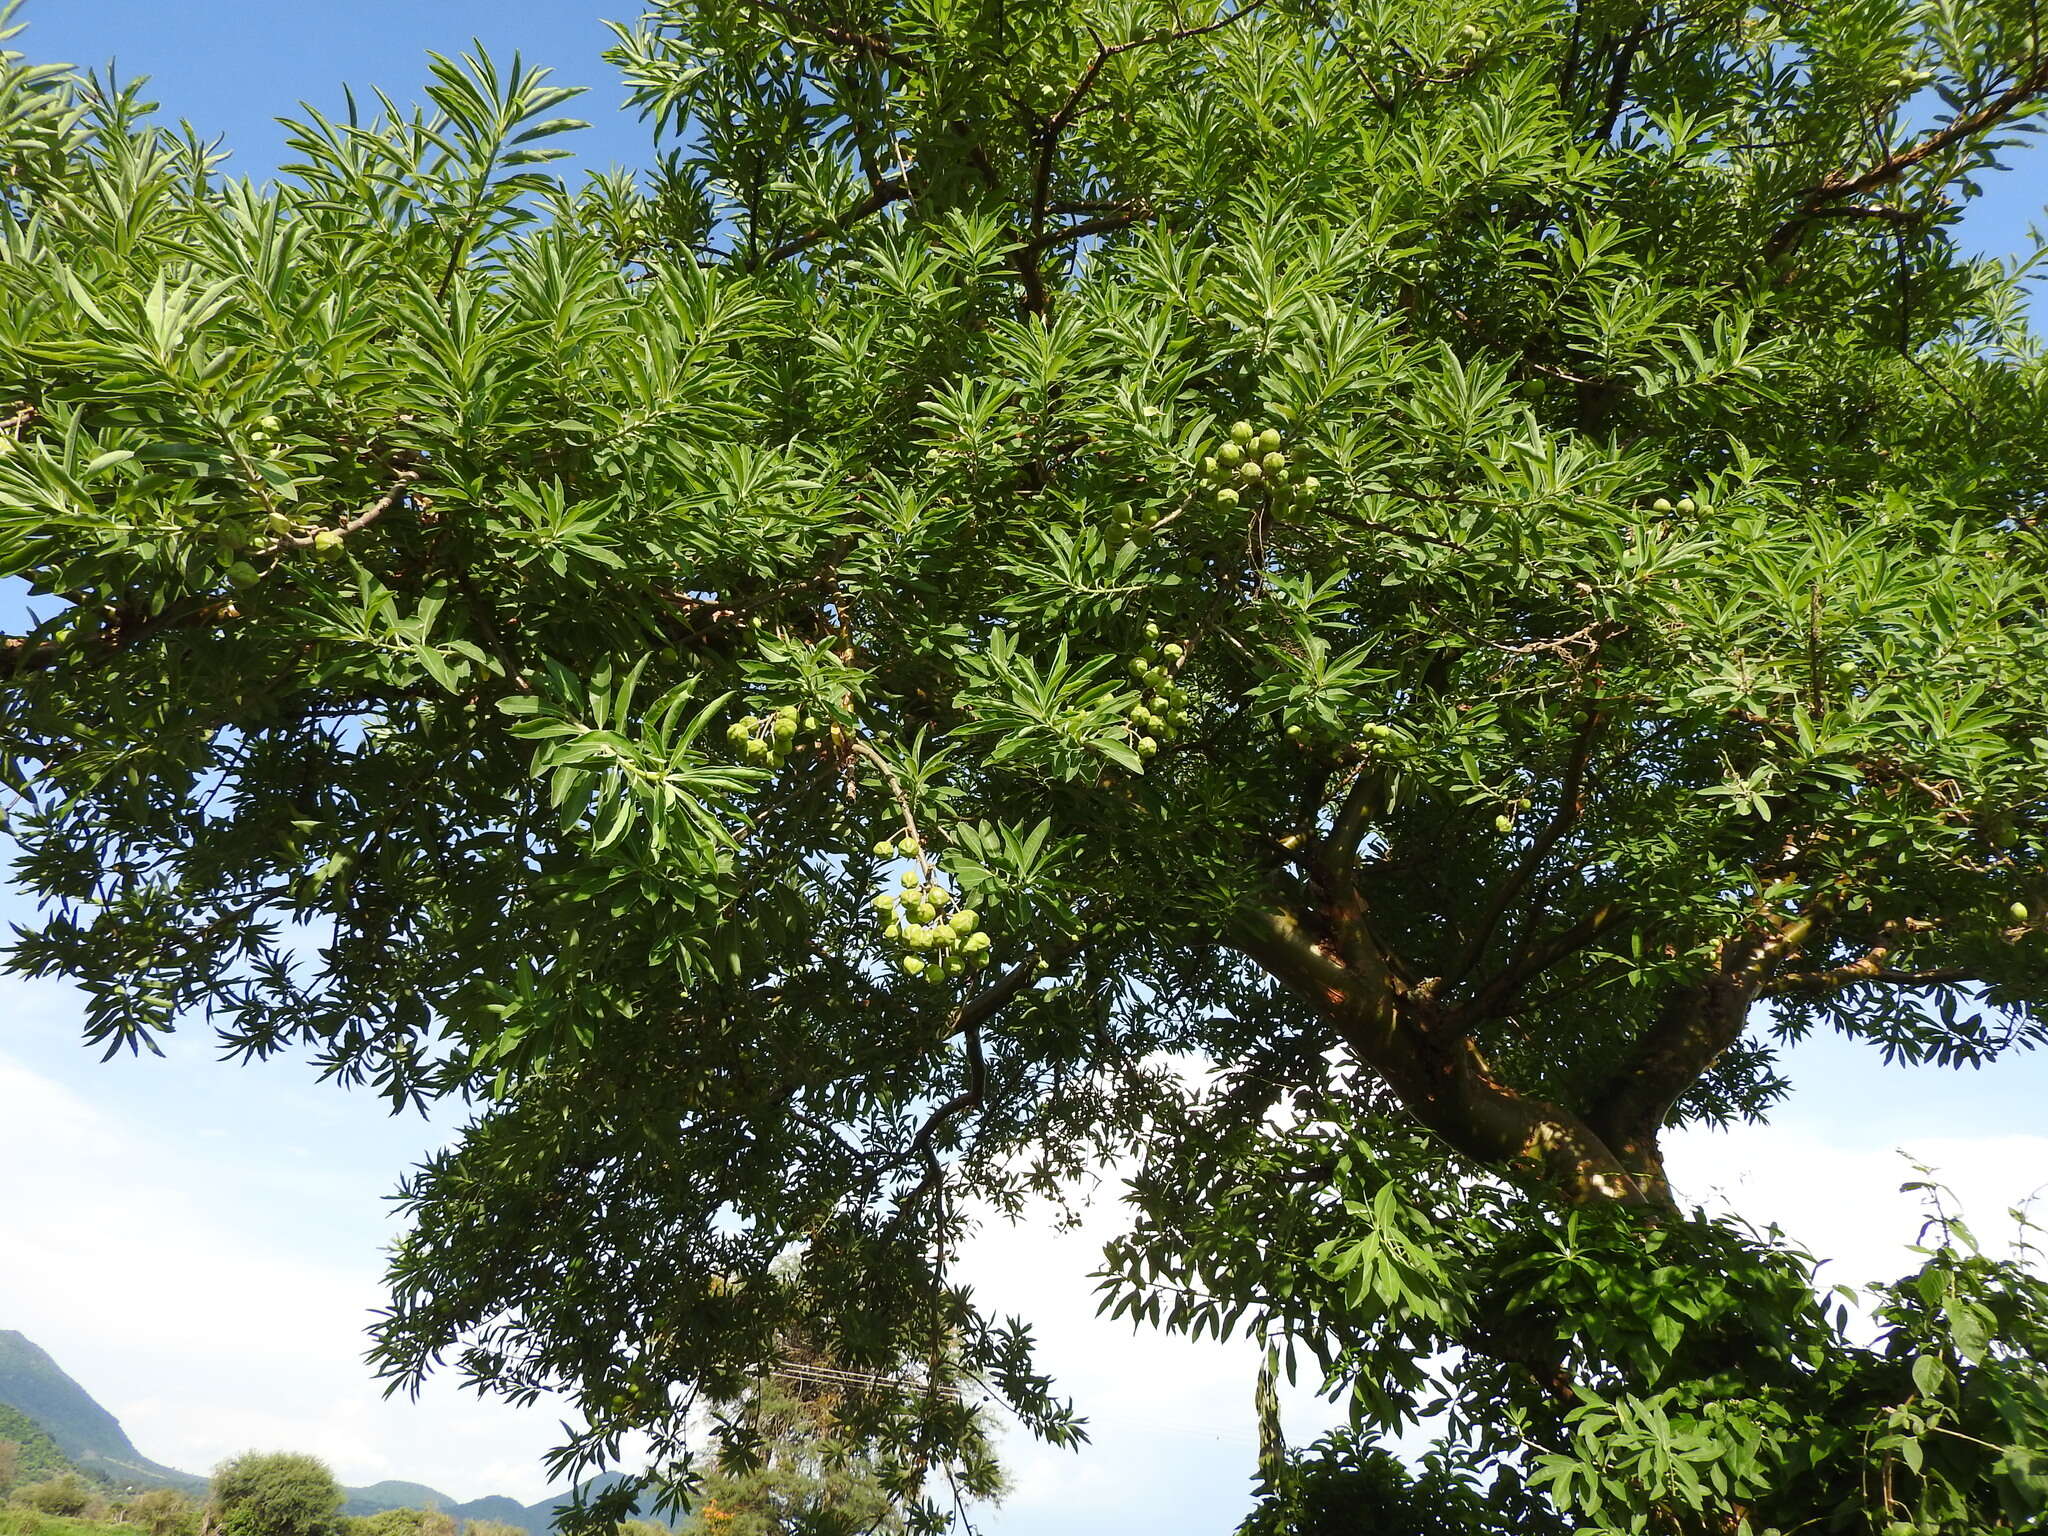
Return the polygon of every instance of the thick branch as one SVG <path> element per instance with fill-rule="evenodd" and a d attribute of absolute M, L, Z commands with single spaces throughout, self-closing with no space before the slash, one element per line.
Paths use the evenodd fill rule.
<path fill-rule="evenodd" d="M 911 189 L 906 181 L 899 177 L 880 181 L 867 197 L 835 218 L 773 248 L 753 260 L 749 266 L 754 269 L 776 264 L 844 231 L 894 203 L 911 197 Z"/>
<path fill-rule="evenodd" d="M 1767 261 L 1781 257 L 1795 246 L 1807 227 L 1827 209 L 1898 180 L 1921 162 L 2000 124 L 2048 90 L 2048 58 L 2040 58 L 2007 88 L 1975 111 L 1963 115 L 1860 172 L 1836 171 L 1806 192 L 1799 205 L 1766 242 L 1764 254 Z"/>

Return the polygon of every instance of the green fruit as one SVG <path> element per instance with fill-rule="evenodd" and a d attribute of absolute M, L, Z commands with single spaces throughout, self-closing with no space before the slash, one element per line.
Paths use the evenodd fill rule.
<path fill-rule="evenodd" d="M 815 732 L 818 728 L 819 723 L 815 716 L 805 715 L 800 722 L 800 729 L 806 734 Z"/>
<path fill-rule="evenodd" d="M 904 871 L 900 877 L 900 884 L 907 889 L 912 889 L 918 886 L 920 882 L 918 874 L 914 871 Z"/>
<path fill-rule="evenodd" d="M 1140 757 L 1149 759 L 1157 754 L 1159 747 L 1157 740 L 1151 736 L 1147 735 L 1139 738 L 1136 744 L 1136 751 Z"/>
<path fill-rule="evenodd" d="M 876 910 L 885 914 L 893 913 L 897 905 L 898 899 L 893 893 L 880 893 L 874 899 L 873 904 Z"/>
<path fill-rule="evenodd" d="M 1205 456 L 1201 462 L 1201 472 L 1205 477 L 1213 480 L 1218 477 L 1221 472 L 1221 467 L 1217 458 L 1213 456 Z"/>
<path fill-rule="evenodd" d="M 1238 505 L 1240 500 L 1239 493 L 1233 488 L 1226 487 L 1220 489 L 1216 492 L 1215 499 L 1218 505 L 1227 508 L 1232 508 Z"/>
<path fill-rule="evenodd" d="M 1286 726 L 1284 734 L 1290 740 L 1299 741 L 1304 735 L 1304 729 L 1299 723 L 1291 723 Z"/>
<path fill-rule="evenodd" d="M 899 855 L 906 858 L 917 857 L 918 845 L 915 840 L 908 836 L 904 836 L 896 845 L 896 850 Z"/>
<path fill-rule="evenodd" d="M 1257 439 L 1257 444 L 1261 451 L 1269 452 L 1279 449 L 1282 443 L 1282 436 L 1276 429 L 1268 428 L 1261 432 Z"/>
<path fill-rule="evenodd" d="M 1495 825 L 1497 830 L 1504 834 L 1511 832 L 1514 825 L 1513 819 L 1508 815 L 1502 814 L 1495 817 Z"/>
<path fill-rule="evenodd" d="M 918 923 L 930 923 L 936 914 L 936 908 L 928 900 L 918 900 L 909 907 L 909 913 Z"/>
<path fill-rule="evenodd" d="M 1129 664 L 1129 670 L 1135 676 L 1142 680 L 1150 670 L 1151 664 L 1143 657 L 1134 657 Z"/>
<path fill-rule="evenodd" d="M 1667 498 L 1659 497 L 1652 502 L 1652 510 L 1661 513 L 1667 513 L 1674 510 L 1672 503 Z"/>
<path fill-rule="evenodd" d="M 1298 488 L 1301 495 L 1304 499 L 1312 498 L 1320 492 L 1321 486 L 1320 480 L 1314 476 L 1308 476 L 1301 481 Z"/>
<path fill-rule="evenodd" d="M 269 531 L 276 535 L 285 535 L 290 533 L 294 527 L 292 518 L 286 513 L 274 511 L 266 515 L 265 524 Z"/>
<path fill-rule="evenodd" d="M 1697 505 L 1693 498 L 1689 496 L 1682 496 L 1676 504 L 1676 511 L 1685 514 L 1692 514 L 1698 510 Z"/>
<path fill-rule="evenodd" d="M 1249 422 L 1241 420 L 1233 424 L 1229 431 L 1232 442 L 1239 445 L 1248 444 L 1254 440 L 1255 430 Z"/>
<path fill-rule="evenodd" d="M 1175 707 L 1168 714 L 1168 723 L 1171 728 L 1177 731 L 1185 728 L 1190 722 L 1190 717 L 1186 709 Z"/>
<path fill-rule="evenodd" d="M 978 927 L 978 913 L 970 908 L 962 908 L 955 911 L 947 921 L 955 933 L 963 936 L 972 935 Z"/>
<path fill-rule="evenodd" d="M 899 962 L 902 970 L 913 977 L 920 974 L 925 970 L 925 962 L 913 955 L 905 957 Z"/>
<path fill-rule="evenodd" d="M 1262 479 L 1264 473 L 1259 463 L 1247 462 L 1238 467 L 1237 473 L 1240 479 L 1248 483 L 1256 483 Z"/>
<path fill-rule="evenodd" d="M 971 931 L 966 933 L 961 948 L 965 954 L 981 954 L 989 951 L 991 940 L 986 932 Z"/>
<path fill-rule="evenodd" d="M 2030 914 L 2029 908 L 2024 902 L 2014 901 L 2008 908 L 2009 914 L 2014 921 L 2023 923 L 2029 920 Z"/>
<path fill-rule="evenodd" d="M 1218 463 L 1226 468 L 1233 467 L 1242 462 L 1245 456 L 1243 449 L 1234 444 L 1225 444 L 1220 447 L 1216 456 Z"/>
<path fill-rule="evenodd" d="M 1277 473 L 1284 470 L 1288 467 L 1288 462 L 1284 454 L 1275 451 L 1266 453 L 1261 460 L 1262 467 L 1269 473 Z"/>
<path fill-rule="evenodd" d="M 1183 658 L 1185 654 L 1184 647 L 1177 643 L 1170 642 L 1162 647 L 1162 654 L 1169 660 L 1177 662 Z"/>
<path fill-rule="evenodd" d="M 946 887 L 934 884 L 930 889 L 929 900 L 936 907 L 942 909 L 951 903 L 953 899 L 953 893 Z"/>
<path fill-rule="evenodd" d="M 905 935 L 908 946 L 914 951 L 922 951 L 930 949 L 933 943 L 933 935 L 930 929 L 921 925 L 908 928 Z"/>
<path fill-rule="evenodd" d="M 338 530 L 326 529 L 315 534 L 312 546 L 316 553 L 323 556 L 331 556 L 340 553 L 344 542 L 344 537 Z"/>
<path fill-rule="evenodd" d="M 896 855 L 896 847 L 893 841 L 885 838 L 875 844 L 872 851 L 875 857 L 879 859 L 890 859 Z"/>
<path fill-rule="evenodd" d="M 1144 636 L 1149 641 L 1157 641 L 1161 632 L 1157 623 L 1148 621 L 1144 628 Z"/>

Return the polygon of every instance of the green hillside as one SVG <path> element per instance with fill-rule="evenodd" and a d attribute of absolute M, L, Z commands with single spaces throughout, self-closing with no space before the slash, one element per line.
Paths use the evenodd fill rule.
<path fill-rule="evenodd" d="M 132 1445 L 117 1419 L 57 1365 L 45 1351 L 17 1331 L 0 1330 L 0 1404 L 8 1405 L 41 1427 L 77 1468 L 117 1486 L 167 1486 L 200 1496 L 206 1492 L 207 1480 L 152 1462 Z"/>
<path fill-rule="evenodd" d="M 11 1442 L 18 1447 L 15 1486 L 52 1478 L 76 1469 L 56 1443 L 42 1427 L 18 1409 L 0 1401 L 0 1441 Z"/>
<path fill-rule="evenodd" d="M 0 1330 L 0 1437 L 24 1444 L 22 1483 L 74 1469 L 117 1488 L 170 1487 L 202 1499 L 208 1494 L 209 1480 L 153 1462 L 136 1449 L 117 1420 L 44 1351 L 19 1332 Z M 521 1528 L 535 1536 L 549 1536 L 554 1516 L 566 1499 L 557 1496 L 530 1506 L 496 1495 L 462 1503 L 425 1484 L 391 1479 L 365 1488 L 344 1488 L 346 1515 L 367 1515 L 399 1507 L 442 1510 L 460 1521 L 495 1520 Z M 59 1532 L 53 1527 L 35 1532 L 0 1524 L 0 1536 L 91 1536 L 83 1532 Z M 608 1472 L 582 1486 L 592 1494 L 610 1486 L 620 1475 Z M 48 1463 L 47 1473 L 29 1470 Z M 52 1517 L 25 1517 L 49 1522 Z"/>

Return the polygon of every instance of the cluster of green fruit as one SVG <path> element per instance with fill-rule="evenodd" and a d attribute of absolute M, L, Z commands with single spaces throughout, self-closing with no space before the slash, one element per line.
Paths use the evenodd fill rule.
<path fill-rule="evenodd" d="M 886 941 L 901 951 L 897 964 L 907 975 L 939 979 L 956 977 L 989 964 L 991 943 L 988 934 L 979 929 L 979 915 L 971 907 L 953 908 L 954 896 L 950 889 L 929 874 L 916 842 L 907 836 L 896 843 L 885 839 L 874 845 L 877 858 L 919 858 L 919 868 L 901 873 L 902 893 L 884 892 L 873 898 Z"/>
<path fill-rule="evenodd" d="M 1675 512 L 1682 515 L 1690 515 L 1700 510 L 1699 506 L 1690 495 L 1682 495 L 1674 504 L 1670 499 L 1660 496 L 1651 502 L 1651 511 L 1659 513 L 1670 513 Z"/>
<path fill-rule="evenodd" d="M 1174 740 L 1189 723 L 1190 693 L 1175 680 L 1173 673 L 1186 659 L 1186 647 L 1174 641 L 1159 645 L 1160 630 L 1156 623 L 1146 624 L 1147 649 L 1131 659 L 1129 666 L 1132 676 L 1146 691 L 1127 715 L 1137 755 L 1148 759 L 1156 755 L 1162 743 Z"/>
<path fill-rule="evenodd" d="M 1314 476 L 1296 477 L 1283 447 L 1283 435 L 1275 428 L 1255 429 L 1248 420 L 1233 423 L 1226 440 L 1201 461 L 1201 472 L 1218 507 L 1233 508 L 1262 492 L 1272 506 L 1312 501 L 1321 489 L 1320 481 Z"/>
<path fill-rule="evenodd" d="M 726 732 L 727 739 L 750 764 L 779 769 L 787 760 L 799 735 L 814 733 L 819 725 L 814 717 L 802 715 L 795 705 L 784 705 L 765 715 L 749 714 L 734 722 Z"/>

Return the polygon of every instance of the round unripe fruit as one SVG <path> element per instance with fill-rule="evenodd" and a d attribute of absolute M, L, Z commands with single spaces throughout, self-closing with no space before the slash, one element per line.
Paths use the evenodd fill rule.
<path fill-rule="evenodd" d="M 1676 511 L 1685 514 L 1692 514 L 1698 510 L 1696 502 L 1689 496 L 1682 496 L 1676 504 Z"/>
<path fill-rule="evenodd" d="M 1156 739 L 1148 735 L 1139 738 L 1136 744 L 1136 750 L 1142 758 L 1150 758 L 1156 755 L 1159 749 L 1159 745 Z"/>
<path fill-rule="evenodd" d="M 939 885 L 934 885 L 930 891 L 928 900 L 937 908 L 942 909 L 950 904 L 953 899 L 953 893 L 946 887 Z"/>
<path fill-rule="evenodd" d="M 2030 911 L 2026 903 L 2019 901 L 2015 901 L 2008 907 L 2008 913 L 2015 922 L 2027 922 L 2030 917 Z"/>
<path fill-rule="evenodd" d="M 913 955 L 904 957 L 900 962 L 901 967 L 904 972 L 913 976 L 921 974 L 925 969 L 925 961 Z"/>
<path fill-rule="evenodd" d="M 265 522 L 269 532 L 278 535 L 289 534 L 293 527 L 293 521 L 289 515 L 282 512 L 273 511 L 267 515 Z"/>
<path fill-rule="evenodd" d="M 1148 621 L 1144 627 L 1145 638 L 1149 641 L 1157 641 L 1160 635 L 1160 630 L 1157 623 Z"/>
<path fill-rule="evenodd" d="M 265 433 L 275 433 L 280 429 L 282 424 L 280 418 L 273 414 L 269 414 L 261 418 L 258 425 Z"/>
<path fill-rule="evenodd" d="M 900 877 L 900 884 L 907 889 L 913 889 L 920 883 L 918 875 L 913 871 L 904 871 Z"/>
<path fill-rule="evenodd" d="M 1233 467 L 1242 462 L 1245 456 L 1244 450 L 1235 443 L 1220 446 L 1216 456 L 1219 464 L 1226 467 Z"/>
<path fill-rule="evenodd" d="M 906 858 L 916 857 L 918 850 L 918 845 L 912 838 L 905 836 L 896 845 L 896 850 L 899 855 Z"/>
<path fill-rule="evenodd" d="M 881 893 L 874 898 L 873 905 L 877 911 L 886 914 L 893 913 L 897 905 L 897 897 L 892 893 Z"/>
<path fill-rule="evenodd" d="M 1242 445 L 1252 442 L 1255 435 L 1254 427 L 1247 421 L 1239 421 L 1230 428 L 1230 436 L 1235 444 Z"/>
<path fill-rule="evenodd" d="M 1511 832 L 1514 824 L 1512 818 L 1504 813 L 1495 817 L 1495 825 L 1497 830 L 1504 834 Z"/>
<path fill-rule="evenodd" d="M 965 935 L 961 948 L 964 952 L 971 955 L 985 953 L 990 947 L 990 936 L 984 932 L 970 932 Z"/>
<path fill-rule="evenodd" d="M 1150 672 L 1151 663 L 1143 657 L 1134 657 L 1129 664 L 1129 671 L 1135 676 L 1142 679 Z"/>
<path fill-rule="evenodd" d="M 1261 480 L 1264 472 L 1258 463 L 1247 462 L 1238 467 L 1237 473 L 1239 477 L 1247 483 L 1255 483 Z"/>
<path fill-rule="evenodd" d="M 1282 440 L 1281 434 L 1275 429 L 1269 428 L 1258 434 L 1257 443 L 1261 451 L 1268 452 L 1276 450 L 1281 446 Z"/>
<path fill-rule="evenodd" d="M 1320 480 L 1314 476 L 1307 476 L 1300 482 L 1299 487 L 1300 494 L 1305 498 L 1312 498 L 1319 493 L 1321 486 Z"/>
<path fill-rule="evenodd" d="M 1233 488 L 1225 487 L 1217 491 L 1215 499 L 1218 505 L 1227 508 L 1238 506 L 1240 500 L 1239 493 Z"/>
<path fill-rule="evenodd" d="M 882 839 L 875 844 L 872 851 L 875 857 L 882 859 L 888 859 L 895 856 L 896 850 L 895 844 L 889 839 Z"/>
<path fill-rule="evenodd" d="M 1201 473 L 1207 478 L 1216 479 L 1222 471 L 1217 458 L 1213 456 L 1205 456 L 1201 462 Z"/>
<path fill-rule="evenodd" d="M 950 926 L 956 934 L 964 936 L 972 935 L 978 927 L 978 913 L 970 908 L 963 908 L 954 912 L 948 920 Z"/>
<path fill-rule="evenodd" d="M 343 535 L 335 530 L 329 529 L 321 531 L 314 536 L 313 547 L 316 553 L 325 556 L 333 556 L 341 551 L 344 541 Z"/>
<path fill-rule="evenodd" d="M 1266 453 L 1261 460 L 1262 467 L 1269 473 L 1277 473 L 1287 468 L 1287 461 L 1284 454 L 1275 451 Z"/>
<path fill-rule="evenodd" d="M 1180 661 L 1185 655 L 1185 649 L 1179 643 L 1169 642 L 1161 648 L 1163 654 L 1169 661 Z"/>
<path fill-rule="evenodd" d="M 1672 503 L 1667 498 L 1659 497 L 1652 502 L 1652 510 L 1661 513 L 1667 513 L 1674 510 Z"/>
<path fill-rule="evenodd" d="M 1291 723 L 1285 727 L 1284 735 L 1291 740 L 1300 740 L 1304 734 L 1304 728 L 1299 723 Z"/>

